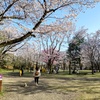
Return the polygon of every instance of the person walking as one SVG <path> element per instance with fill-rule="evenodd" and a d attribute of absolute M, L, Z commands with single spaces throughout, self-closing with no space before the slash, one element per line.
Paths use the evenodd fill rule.
<path fill-rule="evenodd" d="M 34 71 L 34 79 L 36 86 L 38 86 L 39 80 L 39 78 L 41 75 L 40 69 L 37 65 Z"/>

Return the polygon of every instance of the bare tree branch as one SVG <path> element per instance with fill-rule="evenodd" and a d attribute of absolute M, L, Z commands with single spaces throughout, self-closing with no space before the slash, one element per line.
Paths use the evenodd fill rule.
<path fill-rule="evenodd" d="M 18 16 L 3 16 L 2 19 L 16 19 L 23 20 L 25 18 Z"/>
<path fill-rule="evenodd" d="M 24 40 L 30 36 L 34 36 L 34 37 L 36 36 L 31 33 L 33 32 L 29 32 L 23 36 L 19 38 L 14 39 L 6 42 L 2 42 L 0 45 L 0 47 L 6 46 L 9 45 L 20 42 Z"/>
<path fill-rule="evenodd" d="M 67 0 L 65 3 L 61 3 L 61 5 L 60 5 L 55 8 L 56 7 L 50 8 L 47 9 L 47 4 L 46 0 L 43 0 L 44 5 L 41 3 L 41 1 L 38 0 L 38 4 L 40 2 L 41 6 L 43 6 L 46 8 L 42 10 L 44 10 L 43 14 L 38 21 L 34 26 L 33 29 L 32 27 L 33 32 L 31 31 L 28 32 L 24 35 L 18 38 L 11 40 L 9 40 L 5 42 L 0 43 L 0 48 L 4 46 L 10 45 L 18 42 L 21 42 L 27 38 L 31 36 L 35 37 L 35 35 L 31 34 L 35 31 L 33 30 L 36 30 L 40 25 L 43 21 L 44 20 L 54 12 L 59 9 L 65 7 L 66 7 L 73 4 L 78 3 L 79 5 L 79 2 L 82 2 L 83 6 L 84 4 L 84 0 L 83 2 L 80 0 L 81 1 L 74 1 L 74 0 L 71 2 L 72 1 L 67 2 Z M 7 11 L 18 1 L 20 0 L 13 0 L 13 2 L 7 6 L 6 10 L 1 14 L 0 15 L 0 21 L 4 20 L 2 19 L 4 18 L 8 18 L 6 17 L 11 18 L 13 18 L 18 19 L 16 18 L 21 19 L 19 17 L 13 16 L 7 17 L 9 16 L 5 17 L 7 16 L 4 16 Z M 29 11 L 28 13 L 30 14 Z M 88 4 L 88 1 L 87 2 Z"/>
<path fill-rule="evenodd" d="M 2 19 L 6 17 L 3 17 L 6 12 L 18 1 L 20 0 L 14 0 L 5 10 L 1 15 L 0 13 L 0 21 L 4 20 Z"/>

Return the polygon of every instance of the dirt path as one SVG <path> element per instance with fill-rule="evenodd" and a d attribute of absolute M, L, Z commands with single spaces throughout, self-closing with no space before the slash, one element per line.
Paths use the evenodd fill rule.
<path fill-rule="evenodd" d="M 25 77 L 4 77 L 3 80 L 3 90 L 5 91 L 3 96 L 0 97 L 0 100 L 81 100 L 79 99 L 78 99 L 80 94 L 77 92 L 69 92 L 65 91 L 63 88 L 59 88 L 65 86 L 66 86 L 67 83 L 66 80 L 56 79 L 49 79 L 41 77 L 40 80 L 39 86 L 35 86 L 32 76 L 31 78 Z M 26 87 L 24 87 L 25 82 L 26 83 L 29 85 Z"/>

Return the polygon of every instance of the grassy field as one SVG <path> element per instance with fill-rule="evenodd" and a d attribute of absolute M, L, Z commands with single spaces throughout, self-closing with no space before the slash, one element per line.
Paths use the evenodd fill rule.
<path fill-rule="evenodd" d="M 65 92 L 63 91 L 68 92 L 79 92 L 80 97 L 79 100 L 100 100 L 100 73 L 96 73 L 93 75 L 92 76 L 91 71 L 81 71 L 79 75 L 68 75 L 68 72 L 64 71 L 66 72 L 61 72 L 58 74 L 56 74 L 52 75 L 54 74 L 49 75 L 48 73 L 48 75 L 44 75 L 45 77 L 62 79 L 65 80 L 66 84 L 65 86 L 59 86 L 55 85 L 54 88 L 59 89 L 59 90 Z M 84 73 L 88 73 L 86 74 L 84 76 Z"/>
<path fill-rule="evenodd" d="M 79 75 L 68 75 L 68 72 L 66 71 L 62 72 L 64 71 L 61 71 L 57 74 L 52 74 L 42 73 L 42 76 L 40 77 L 47 79 L 53 79 L 58 80 L 56 79 L 62 80 L 64 80 L 62 81 L 66 84 L 64 85 L 60 84 L 56 84 L 54 83 L 50 85 L 51 88 L 63 93 L 67 93 L 74 92 L 72 93 L 78 92 L 79 94 L 79 100 L 100 100 L 100 74 L 99 72 L 94 74 L 93 76 L 91 73 L 91 71 L 87 70 L 89 71 L 81 71 Z M 0 73 L 1 74 L 3 74 L 3 76 L 19 76 L 19 70 L 17 70 L 14 72 L 11 70 L 2 70 L 1 68 Z M 32 73 L 25 71 L 23 78 L 24 77 L 32 77 L 32 74 L 34 73 L 30 72 Z M 83 73 L 88 73 L 86 74 Z"/>

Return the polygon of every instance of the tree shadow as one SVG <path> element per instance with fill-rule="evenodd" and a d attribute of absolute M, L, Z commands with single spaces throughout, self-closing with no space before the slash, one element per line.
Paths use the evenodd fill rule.
<path fill-rule="evenodd" d="M 99 78 L 85 78 L 87 77 L 83 78 L 84 77 L 80 78 L 80 77 L 75 78 L 77 77 L 74 78 L 70 77 L 71 78 L 66 77 L 68 78 L 64 77 L 58 77 L 54 78 L 56 77 L 51 78 L 49 77 L 49 79 L 56 79 L 56 80 L 60 82 L 61 79 L 61 82 L 65 82 L 67 85 L 67 82 L 72 82 L 77 81 L 77 83 L 75 86 L 74 82 L 73 84 L 68 85 L 64 86 L 63 85 L 59 86 L 61 85 L 56 86 L 56 84 L 51 85 L 47 83 L 49 82 L 45 81 L 44 80 L 48 79 L 47 76 L 45 79 L 43 76 L 41 81 L 40 79 L 39 86 L 36 86 L 34 82 L 35 81 L 32 81 L 28 82 L 30 81 L 25 79 L 28 77 L 23 77 L 21 78 L 16 76 L 15 79 L 16 81 L 16 77 L 19 78 L 20 78 L 20 80 L 15 82 L 4 83 L 5 91 L 6 92 L 12 92 L 10 93 L 14 92 L 18 94 L 22 94 L 26 95 L 40 93 L 53 93 L 53 92 L 65 94 L 73 92 L 74 94 L 77 90 L 78 91 L 79 88 L 80 92 L 84 92 L 94 95 L 92 94 L 96 94 L 100 93 L 97 91 L 85 90 L 83 89 L 86 87 L 92 86 L 92 87 L 96 85 L 91 83 L 95 82 L 99 82 L 100 80 Z M 27 87 L 25 87 L 25 83 L 27 83 Z M 60 90 L 60 92 L 59 92 L 55 90 Z M 77 85 L 78 84 L 83 84 L 80 86 L 81 85 Z"/>
<path fill-rule="evenodd" d="M 4 82 L 3 87 L 5 87 L 4 91 L 7 92 L 16 92 L 18 94 L 25 94 L 25 95 L 38 93 L 43 92 L 49 93 L 54 89 L 45 82 L 43 81 L 40 82 L 39 86 L 36 86 L 34 82 L 32 81 L 33 82 L 21 81 L 17 81 L 16 83 L 14 82 L 5 83 Z M 27 87 L 25 87 L 25 83 L 27 83 Z"/>
<path fill-rule="evenodd" d="M 70 80 L 68 81 L 73 80 L 88 81 L 100 81 L 100 78 L 92 77 L 94 78 L 81 77 L 64 77 L 58 76 L 60 77 L 49 77 L 49 79 L 55 79 L 66 80 Z M 48 79 L 48 77 L 43 77 L 46 78 Z"/>
<path fill-rule="evenodd" d="M 29 77 L 33 76 L 33 72 L 24 72 L 22 76 L 20 76 L 20 73 L 18 72 L 9 72 L 3 75 L 6 77 L 19 77 L 17 76 L 21 77 Z"/>

